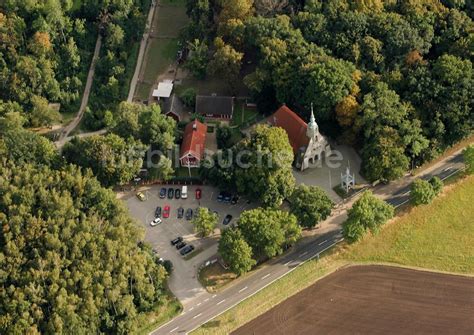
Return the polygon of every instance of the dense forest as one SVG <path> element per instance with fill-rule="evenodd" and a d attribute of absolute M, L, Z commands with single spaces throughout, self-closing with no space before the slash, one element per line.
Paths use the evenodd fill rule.
<path fill-rule="evenodd" d="M 235 82 L 241 78 L 251 91 L 262 112 L 271 114 L 280 103 L 285 103 L 307 119 L 310 104 L 314 103 L 317 120 L 327 135 L 356 147 L 363 158 L 362 172 L 368 180 L 394 180 L 410 168 L 434 157 L 441 151 L 471 133 L 474 124 L 473 103 L 473 85 L 474 25 L 473 20 L 474 6 L 471 1 L 429 0 L 335 0 L 331 1 L 311 0 L 288 0 L 284 1 L 262 0 L 188 0 L 187 11 L 192 21 L 184 33 L 189 42 L 190 57 L 186 65 L 197 78 L 218 73 L 228 80 L 231 93 Z"/>
<path fill-rule="evenodd" d="M 139 40 L 144 27 L 145 16 L 151 0 L 104 1 L 88 0 L 53 0 L 49 1 L 35 0 L 30 1 L 16 0 L 0 1 L 0 116 L 13 111 L 21 113 L 27 121 L 25 125 L 29 127 L 49 126 L 60 121 L 61 117 L 57 110 L 51 107 L 50 103 L 61 103 L 61 113 L 76 113 L 78 108 L 98 33 L 104 36 L 104 44 L 97 67 L 91 99 L 91 109 L 87 112 L 85 125 L 95 129 L 102 126 L 105 111 L 114 107 L 127 93 L 129 77 L 132 75 L 135 58 L 129 46 Z"/>
<path fill-rule="evenodd" d="M 140 142 L 126 141 L 114 134 L 84 141 L 81 148 L 87 153 L 92 152 L 84 166 L 91 169 L 82 169 L 68 162 L 66 152 L 62 155 L 51 141 L 27 129 L 57 124 L 63 117 L 49 103 L 61 103 L 60 113 L 76 113 L 97 36 L 102 33 L 104 42 L 91 99 L 94 110 L 119 109 L 121 91 L 114 95 L 111 86 L 123 87 L 127 81 L 126 67 L 132 58 L 128 45 L 139 37 L 143 28 L 143 13 L 150 1 L 131 0 L 127 1 L 9 0 L 0 2 L 0 222 L 0 334 L 89 334 L 93 333 L 128 334 L 138 331 L 144 314 L 166 304 L 169 298 L 165 288 L 168 274 L 155 253 L 142 242 L 144 235 L 114 192 L 101 186 L 129 182 L 142 166 L 144 147 Z M 131 158 L 131 162 L 106 173 L 95 169 L 94 159 L 103 160 L 105 150 L 121 156 L 129 146 L 142 155 Z M 162 132 L 158 126 L 140 132 L 140 140 L 151 142 L 159 141 Z M 142 111 L 140 121 L 161 118 L 160 109 Z M 94 122 L 96 113 L 88 117 Z M 174 123 L 165 124 L 173 130 Z"/>
<path fill-rule="evenodd" d="M 139 329 L 138 316 L 154 309 L 168 299 L 165 290 L 166 272 L 151 249 L 142 243 L 143 233 L 111 190 L 103 188 L 90 170 L 82 171 L 78 167 L 67 164 L 50 141 L 22 127 L 22 117 L 12 112 L 6 117 L 0 117 L 0 221 L 2 228 L 0 235 L 0 334 L 83 334 L 98 333 L 129 334 Z"/>

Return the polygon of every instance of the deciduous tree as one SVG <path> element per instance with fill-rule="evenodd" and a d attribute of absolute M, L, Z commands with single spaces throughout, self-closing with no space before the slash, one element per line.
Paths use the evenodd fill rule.
<path fill-rule="evenodd" d="M 296 188 L 289 200 L 290 204 L 291 213 L 296 216 L 300 225 L 306 228 L 313 228 L 320 222 L 326 219 L 331 213 L 332 208 L 334 204 L 332 200 L 328 196 L 325 191 L 319 187 L 313 186 L 307 186 L 302 184 Z"/>
<path fill-rule="evenodd" d="M 216 226 L 217 226 L 217 222 L 218 218 L 216 214 L 208 209 L 209 208 L 200 207 L 197 211 L 194 217 L 192 222 L 194 226 L 197 233 L 204 237 L 212 235 Z"/>
<path fill-rule="evenodd" d="M 295 216 L 284 211 L 273 209 L 265 209 L 257 208 L 257 209 L 246 211 L 242 213 L 239 219 L 238 228 L 241 231 L 245 241 L 252 247 L 254 257 L 268 257 L 270 258 L 282 253 L 285 248 L 291 246 L 298 240 L 301 235 L 301 229 Z"/>
<path fill-rule="evenodd" d="M 394 210 L 392 206 L 377 198 L 369 191 L 365 191 L 348 212 L 348 218 L 343 226 L 343 231 L 345 238 L 351 242 L 357 241 L 364 235 L 367 230 L 374 234 L 378 232 L 381 226 L 394 215 Z"/>
<path fill-rule="evenodd" d="M 252 257 L 252 249 L 244 239 L 239 229 L 231 228 L 223 230 L 219 243 L 218 250 L 224 261 L 230 267 L 231 271 L 238 275 L 241 275 L 251 270 L 251 268 L 257 263 Z"/>

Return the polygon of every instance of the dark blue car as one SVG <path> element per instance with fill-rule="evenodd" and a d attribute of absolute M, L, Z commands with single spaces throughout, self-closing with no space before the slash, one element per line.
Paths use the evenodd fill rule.
<path fill-rule="evenodd" d="M 163 199 L 166 197 L 166 192 L 167 192 L 166 188 L 161 188 L 159 195 L 160 198 Z"/>

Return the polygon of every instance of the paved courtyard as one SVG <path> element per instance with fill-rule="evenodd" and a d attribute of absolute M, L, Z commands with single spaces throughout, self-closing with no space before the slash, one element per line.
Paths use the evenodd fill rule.
<path fill-rule="evenodd" d="M 155 185 L 140 188 L 147 196 L 147 201 L 142 202 L 133 196 L 125 200 L 131 214 L 145 230 L 145 241 L 158 251 L 161 258 L 172 260 L 174 267 L 169 283 L 169 287 L 185 307 L 197 298 L 208 294 L 200 284 L 197 278 L 197 271 L 200 265 L 217 254 L 217 246 L 220 229 L 224 228 L 222 222 L 227 213 L 233 216 L 231 223 L 236 223 L 241 211 L 257 207 L 256 204 L 248 204 L 243 198 L 235 205 L 222 203 L 217 201 L 218 190 L 210 186 L 188 186 L 188 199 L 160 199 L 159 192 L 162 187 L 169 188 L 181 188 L 181 185 Z M 194 232 L 192 223 L 184 218 L 177 219 L 177 211 L 179 207 L 183 207 L 185 211 L 189 208 L 196 210 L 199 206 L 208 208 L 219 213 L 218 228 L 213 236 L 206 238 L 199 238 Z M 174 246 L 171 246 L 170 241 L 178 236 L 182 236 L 185 242 L 195 247 L 194 256 L 185 260 Z M 168 204 L 171 208 L 169 219 L 162 218 L 163 223 L 151 228 L 150 223 L 154 218 L 155 208 L 160 205 L 164 209 Z M 195 190 L 199 187 L 203 191 L 200 201 L 195 198 Z"/>
<path fill-rule="evenodd" d="M 303 171 L 293 169 L 293 173 L 295 177 L 297 186 L 298 185 L 303 183 L 309 186 L 318 186 L 324 189 L 333 200 L 333 201 L 338 202 L 342 200 L 333 189 L 335 187 L 341 183 L 341 173 L 345 173 L 347 167 L 350 167 L 351 174 L 355 174 L 355 183 L 361 185 L 368 183 L 359 175 L 361 160 L 355 151 L 355 150 L 345 145 L 331 145 L 333 153 L 328 159 L 324 158 L 317 166 L 311 167 Z"/>

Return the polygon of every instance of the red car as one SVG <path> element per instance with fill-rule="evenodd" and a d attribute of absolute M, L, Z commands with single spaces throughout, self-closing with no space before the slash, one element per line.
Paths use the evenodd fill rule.
<path fill-rule="evenodd" d="M 165 218 L 169 218 L 170 212 L 170 206 L 168 205 L 164 207 L 163 216 Z"/>
<path fill-rule="evenodd" d="M 197 200 L 201 199 L 201 193 L 202 193 L 201 189 L 197 188 L 199 189 L 196 189 L 195 194 L 196 199 L 199 199 Z"/>

